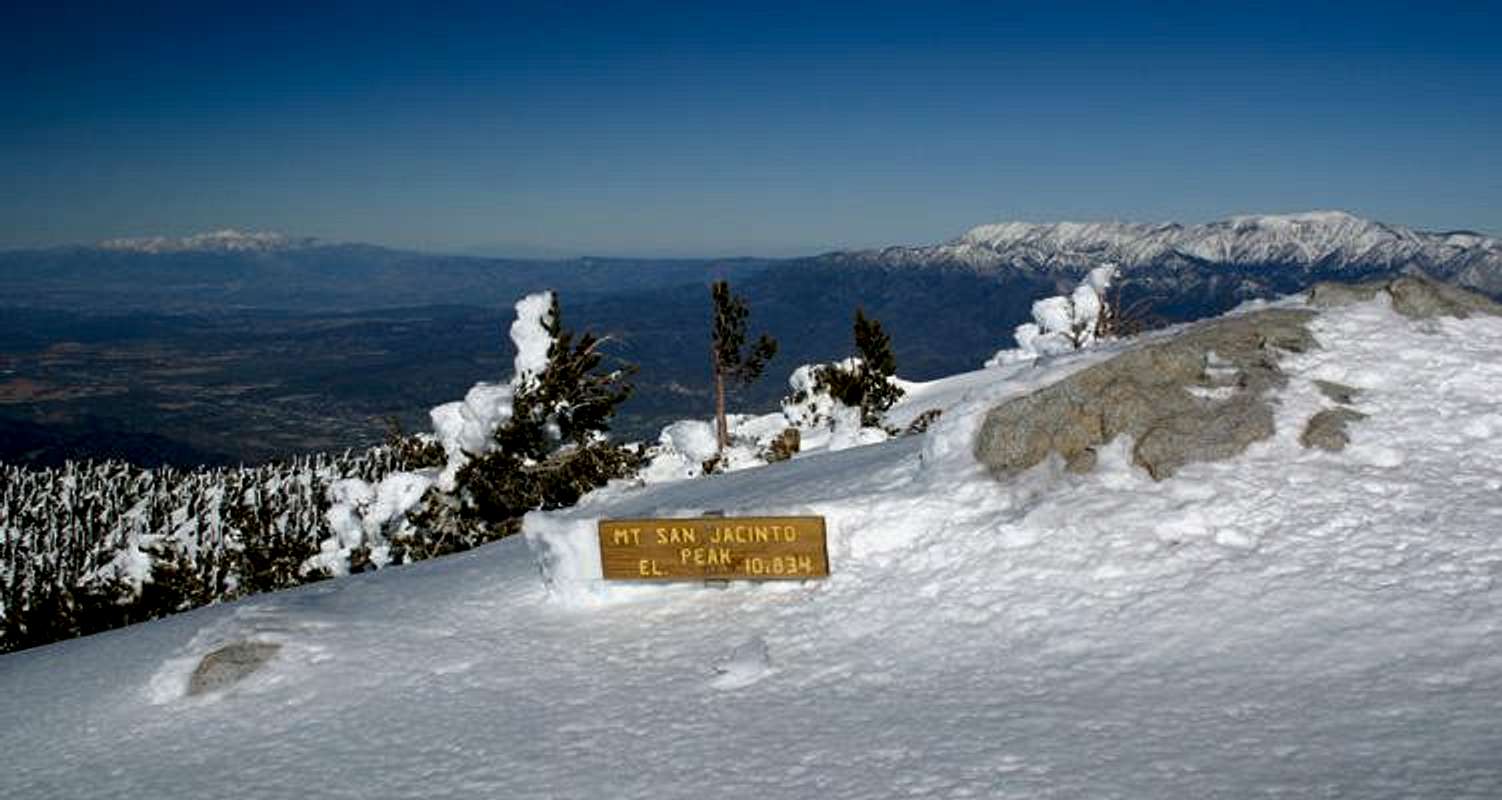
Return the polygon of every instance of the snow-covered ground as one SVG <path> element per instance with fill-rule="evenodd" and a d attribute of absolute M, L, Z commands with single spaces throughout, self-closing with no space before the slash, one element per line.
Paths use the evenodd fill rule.
<path fill-rule="evenodd" d="M 1312 325 L 1324 348 L 1287 359 L 1276 435 L 1229 462 L 1192 465 L 1160 483 L 1130 465 L 1127 442 L 1115 442 L 1088 476 L 1045 464 L 1003 486 L 970 458 L 969 441 L 987 404 L 1107 355 L 1108 348 L 1033 366 L 1017 363 L 914 388 L 907 401 L 947 407 L 931 432 L 698 480 L 599 491 L 574 510 L 529 516 L 523 536 L 454 557 L 328 582 L 0 658 L 0 797 L 452 797 L 547 798 L 1226 797 L 1502 797 L 1502 587 L 1502 319 L 1407 321 L 1377 302 L 1324 312 Z M 832 578 L 811 583 L 627 586 L 593 579 L 587 553 L 568 546 L 598 518 L 705 512 L 823 514 L 829 522 Z M 223 692 L 186 698 L 187 678 L 204 652 L 241 638 L 283 645 L 262 670 Z M 1305 419 L 1327 403 L 1314 378 L 1360 387 L 1351 446 L 1341 454 L 1305 449 L 1296 441 Z M 542 581 L 536 554 L 547 553 L 551 585 Z"/>

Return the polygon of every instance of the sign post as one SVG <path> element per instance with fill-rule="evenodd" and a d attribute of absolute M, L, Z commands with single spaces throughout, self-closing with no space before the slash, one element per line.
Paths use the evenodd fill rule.
<path fill-rule="evenodd" d="M 829 571 L 824 517 L 803 516 L 797 517 L 713 517 L 617 520 L 600 520 L 598 528 L 603 570 L 605 579 L 647 581 L 797 580 L 828 577 Z"/>

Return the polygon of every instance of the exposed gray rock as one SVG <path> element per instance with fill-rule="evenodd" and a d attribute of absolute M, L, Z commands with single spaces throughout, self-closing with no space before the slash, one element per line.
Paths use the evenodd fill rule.
<path fill-rule="evenodd" d="M 1095 464 L 1095 448 L 1124 433 L 1135 438 L 1134 461 L 1161 480 L 1188 462 L 1224 459 L 1273 434 L 1273 413 L 1266 392 L 1287 382 L 1277 366 L 1280 352 L 1301 352 L 1318 346 L 1306 324 L 1315 312 L 1299 309 L 1271 309 L 1197 324 L 1172 339 L 1146 343 L 1031 394 L 1000 405 L 988 412 L 975 445 L 976 457 L 998 477 L 1008 477 L 1039 463 L 1051 453 L 1059 453 L 1070 470 L 1085 471 Z"/>
<path fill-rule="evenodd" d="M 1479 294 L 1450 285 L 1416 277 L 1404 277 L 1392 281 L 1386 288 L 1392 297 L 1394 310 L 1411 318 L 1424 319 L 1442 316 L 1450 316 L 1464 319 L 1475 313 L 1502 315 L 1502 306 Z"/>
<path fill-rule="evenodd" d="M 1404 316 L 1416 319 L 1427 319 L 1442 316 L 1466 318 L 1475 313 L 1481 313 L 1502 316 L 1502 306 L 1478 293 L 1418 276 L 1404 276 L 1388 281 L 1353 284 L 1319 283 L 1309 291 L 1308 304 L 1320 308 L 1334 307 L 1372 300 L 1380 293 L 1386 293 L 1391 299 L 1393 309 Z"/>
<path fill-rule="evenodd" d="M 1317 283 L 1309 290 L 1307 301 L 1310 306 L 1317 308 L 1328 308 L 1339 307 L 1372 300 L 1387 287 L 1385 281 L 1357 283 L 1341 283 L 1323 282 Z"/>
<path fill-rule="evenodd" d="M 260 668 L 280 650 L 281 645 L 267 642 L 237 641 L 225 645 L 205 655 L 191 676 L 188 688 L 188 696 L 194 696 L 223 689 L 238 682 Z"/>
<path fill-rule="evenodd" d="M 1342 451 L 1349 442 L 1349 436 L 1346 431 L 1347 423 L 1365 419 L 1367 415 L 1349 408 L 1335 408 L 1320 411 L 1311 417 L 1300 437 L 1300 443 L 1307 448 L 1318 448 L 1333 452 Z"/>
<path fill-rule="evenodd" d="M 1070 470 L 1087 471 L 1095 465 L 1097 447 L 1124 433 L 1134 438 L 1133 461 L 1161 480 L 1189 462 L 1226 459 L 1274 432 L 1274 414 L 1267 395 L 1287 381 L 1277 366 L 1280 352 L 1301 352 L 1317 345 L 1306 323 L 1317 312 L 1301 309 L 1271 309 L 1202 323 L 1169 340 L 1146 343 L 1034 393 L 1000 405 L 988 413 L 976 441 L 975 454 L 997 477 L 1009 477 L 1057 453 Z M 1481 295 L 1414 275 L 1363 284 L 1317 284 L 1308 294 L 1311 307 L 1330 307 L 1371 300 L 1385 293 L 1395 311 L 1415 319 L 1449 316 L 1464 318 L 1477 313 L 1502 315 L 1502 306 Z M 1345 407 L 1320 412 L 1310 420 L 1300 438 L 1304 446 L 1339 451 L 1350 442 L 1345 426 L 1365 415 Z M 1342 406 L 1353 403 L 1361 389 L 1327 381 L 1314 381 L 1324 395 Z"/>
<path fill-rule="evenodd" d="M 1348 405 L 1354 402 L 1361 393 L 1360 389 L 1336 382 L 1318 379 L 1314 379 L 1313 383 L 1325 397 L 1339 404 Z"/>
<path fill-rule="evenodd" d="M 1186 463 L 1201 461 L 1218 461 L 1237 455 L 1253 442 L 1271 437 L 1275 430 L 1273 410 L 1270 403 L 1259 394 L 1241 392 L 1227 401 L 1213 406 L 1156 420 L 1139 438 L 1134 449 L 1134 461 L 1146 468 L 1157 480 L 1168 477 Z"/>

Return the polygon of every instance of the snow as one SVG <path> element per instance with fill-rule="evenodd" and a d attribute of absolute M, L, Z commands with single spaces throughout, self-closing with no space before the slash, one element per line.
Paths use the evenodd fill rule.
<path fill-rule="evenodd" d="M 816 364 L 806 364 L 798 367 L 792 372 L 788 380 L 790 394 L 783 404 L 783 414 L 791 424 L 801 428 L 813 429 L 830 419 L 838 402 L 826 392 L 819 391 L 817 371 L 824 365 Z M 861 361 L 857 358 L 851 357 L 835 363 L 835 367 L 853 371 Z M 794 402 L 793 398 L 802 398 Z"/>
<path fill-rule="evenodd" d="M 770 437 L 782 429 L 780 415 L 773 414 L 762 416 L 726 415 L 732 442 L 721 456 L 713 423 L 705 420 L 680 420 L 664 428 L 656 445 L 648 449 L 648 462 L 638 477 L 641 481 L 648 484 L 702 477 L 705 473 L 705 464 L 718 459 L 715 469 L 722 472 L 761 466 L 766 463 L 761 454 Z M 770 426 L 778 429 L 771 435 L 762 432 Z"/>
<path fill-rule="evenodd" d="M 991 480 L 969 455 L 970 440 L 985 408 L 1109 356 L 1120 343 L 917 385 L 893 414 L 945 409 L 929 433 L 696 480 L 598 490 L 573 509 L 527 515 L 524 535 L 453 557 L 326 582 L 0 658 L 0 793 L 6 797 L 462 797 L 548 798 L 1229 797 L 1493 798 L 1502 795 L 1502 535 L 1502 453 L 1496 387 L 1502 384 L 1502 319 L 1408 321 L 1377 302 L 1325 311 L 1312 323 L 1322 348 L 1287 358 L 1275 436 L 1227 462 L 1191 465 L 1160 483 L 1130 464 L 1130 441 L 1112 442 L 1086 476 L 1047 462 L 1005 485 Z M 802 584 L 639 585 L 598 581 L 591 540 L 598 518 L 704 513 L 823 514 L 828 522 L 832 577 Z M 227 691 L 185 698 L 186 679 L 204 652 L 242 638 L 282 645 L 268 666 Z M 1328 404 L 1315 378 L 1359 387 L 1348 452 L 1307 451 L 1296 442 L 1304 420 Z"/>
<path fill-rule="evenodd" d="M 892 265 L 913 266 L 935 263 L 962 263 L 978 269 L 1040 270 L 1047 274 L 1070 273 L 1104 261 L 1119 263 L 1127 273 L 1146 266 L 1171 267 L 1186 258 L 1257 268 L 1278 264 L 1313 270 L 1353 269 L 1368 272 L 1375 267 L 1416 268 L 1442 275 L 1453 275 L 1495 294 L 1495 282 L 1487 281 L 1502 265 L 1502 240 L 1479 235 L 1422 232 L 1402 226 L 1372 221 L 1339 211 L 1313 211 L 1304 213 L 1246 215 L 1200 224 L 1107 222 L 999 223 L 976 226 L 952 242 L 917 248 L 897 247 L 846 255 Z"/>
<path fill-rule="evenodd" d="M 551 338 L 547 331 L 552 300 L 552 292 L 540 292 L 523 297 L 515 305 L 516 315 L 509 332 L 517 353 L 513 363 L 513 377 L 504 384 L 481 382 L 471 387 L 463 400 L 440 405 L 429 412 L 433 433 L 447 455 L 447 463 L 436 482 L 442 491 L 453 491 L 456 474 L 468 461 L 470 455 L 488 453 L 493 447 L 492 435 L 513 415 L 513 397 L 523 383 L 539 374 L 546 367 Z"/>
<path fill-rule="evenodd" d="M 407 513 L 416 506 L 436 478 L 430 474 L 403 472 L 393 472 L 375 484 L 356 478 L 341 479 L 329 487 L 330 508 L 326 514 L 327 521 L 335 535 L 321 543 L 320 552 L 310 560 L 309 567 L 318 567 L 335 576 L 348 574 L 350 554 L 359 547 L 369 548 L 371 561 L 379 567 L 389 564 L 389 534 L 399 529 Z"/>
<path fill-rule="evenodd" d="M 764 639 L 758 636 L 750 639 L 733 650 L 725 660 L 714 667 L 716 677 L 710 681 L 710 686 L 717 689 L 738 689 L 752 684 L 771 674 L 772 670 L 768 648 Z"/>
<path fill-rule="evenodd" d="M 498 384 L 480 382 L 471 387 L 463 400 L 440 405 L 430 411 L 430 418 L 435 436 L 445 451 L 447 463 L 438 484 L 446 491 L 452 491 L 456 473 L 468 460 L 468 454 L 480 454 L 490 451 L 493 433 L 512 416 L 515 387 L 512 383 Z"/>
<path fill-rule="evenodd" d="M 688 458 L 701 462 L 711 459 L 717 454 L 718 448 L 716 436 L 713 425 L 709 422 L 696 420 L 684 420 L 672 424 L 664 429 L 661 436 L 664 443 Z"/>
<path fill-rule="evenodd" d="M 1036 301 L 1032 308 L 1032 313 L 1039 328 L 1046 332 L 1064 332 L 1069 330 L 1073 317 L 1071 300 L 1067 297 L 1057 296 Z"/>
<path fill-rule="evenodd" d="M 1018 347 L 998 351 L 984 366 L 994 367 L 1045 356 L 1060 355 L 1095 344 L 1098 321 L 1107 307 L 1106 291 L 1118 270 L 1118 265 L 1107 263 L 1090 270 L 1083 281 L 1069 294 L 1045 298 L 1034 302 L 1031 311 L 1034 321 L 1016 326 L 1014 337 Z"/>
<path fill-rule="evenodd" d="M 516 348 L 517 354 L 514 360 L 514 373 L 513 384 L 518 385 L 539 375 L 546 367 L 552 338 L 547 329 L 554 321 L 551 314 L 552 292 L 540 292 L 523 297 L 515 306 L 516 317 L 510 328 L 510 337 Z"/>
<path fill-rule="evenodd" d="M 317 241 L 310 238 L 296 238 L 273 232 L 244 232 L 233 229 L 223 229 L 178 238 L 162 236 L 130 237 L 109 239 L 98 243 L 99 249 L 127 251 L 156 254 L 184 252 L 247 252 L 284 250 L 312 246 Z"/>
<path fill-rule="evenodd" d="M 863 426 L 859 409 L 845 406 L 817 386 L 816 370 L 827 365 L 809 364 L 795 368 L 788 380 L 790 393 L 783 401 L 781 411 L 762 415 L 726 415 L 730 442 L 721 454 L 712 422 L 697 420 L 684 420 L 673 423 L 662 430 L 657 444 L 648 450 L 648 462 L 638 478 L 648 484 L 702 477 L 706 461 L 715 460 L 714 472 L 723 473 L 764 466 L 774 442 L 791 429 L 798 433 L 798 451 L 791 457 L 801 458 L 817 452 L 838 450 L 885 441 L 890 436 L 883 428 Z M 859 358 L 848 358 L 832 364 L 838 368 L 854 371 L 860 364 Z M 889 381 L 899 386 L 913 385 L 890 376 Z"/>

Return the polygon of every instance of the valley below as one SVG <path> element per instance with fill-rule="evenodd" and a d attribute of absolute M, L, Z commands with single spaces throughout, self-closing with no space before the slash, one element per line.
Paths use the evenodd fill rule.
<path fill-rule="evenodd" d="M 664 424 L 712 414 L 709 283 L 726 279 L 749 303 L 751 332 L 775 336 L 780 348 L 761 379 L 732 393 L 732 412 L 770 411 L 790 391 L 786 379 L 799 365 L 835 361 L 852 355 L 851 318 L 859 308 L 889 331 L 901 378 L 921 381 L 975 369 L 1013 341 L 1014 328 L 1031 317 L 1033 301 L 1069 290 L 1092 268 L 1108 262 L 1121 267 L 1113 298 L 1134 331 L 1212 316 L 1245 302 L 1301 292 L 1320 280 L 1361 281 L 1414 272 L 1502 297 L 1502 243 L 1468 232 L 1430 233 L 1363 219 L 1337 211 L 1288 215 L 1243 216 L 1206 224 L 1014 223 L 980 226 L 945 244 L 830 253 L 796 259 L 580 259 L 544 261 L 469 258 L 224 231 L 202 240 L 151 240 L 0 254 L 0 460 L 39 466 L 86 458 L 118 458 L 144 465 L 253 464 L 310 452 L 364 447 L 384 440 L 394 421 L 409 433 L 429 430 L 428 409 L 460 397 L 476 382 L 499 380 L 514 353 L 506 333 L 517 298 L 546 288 L 559 292 L 565 329 L 600 335 L 607 365 L 634 369 L 634 393 L 611 424 L 618 439 L 654 441 Z"/>
<path fill-rule="evenodd" d="M 73 458 L 118 458 L 148 465 L 259 463 L 294 454 L 368 446 L 383 440 L 393 419 L 409 430 L 426 430 L 426 408 L 461 393 L 473 382 L 500 373 L 504 359 L 496 314 L 482 309 L 437 308 L 426 310 L 331 316 L 267 314 L 91 317 L 48 311 L 1 312 L 5 330 L 0 351 L 0 425 L 6 430 L 0 460 L 42 465 Z"/>

